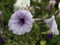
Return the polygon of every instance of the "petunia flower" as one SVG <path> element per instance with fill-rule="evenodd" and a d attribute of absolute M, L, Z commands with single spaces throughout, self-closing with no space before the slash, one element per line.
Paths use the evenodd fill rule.
<path fill-rule="evenodd" d="M 52 33 L 52 34 L 57 35 L 59 35 L 58 27 L 56 21 L 55 22 L 55 18 L 54 14 L 51 18 L 44 20 L 47 25 L 48 23 L 49 28 Z"/>
<path fill-rule="evenodd" d="M 14 12 L 20 9 L 25 9 L 28 4 L 28 8 L 30 5 L 30 0 L 17 0 L 15 4 L 14 5 Z"/>
<path fill-rule="evenodd" d="M 34 22 L 32 14 L 27 10 L 19 10 L 17 11 L 13 14 L 12 15 L 10 19 L 8 24 L 9 30 L 11 30 L 14 34 L 21 35 L 22 35 L 26 32 L 30 32 L 31 31 L 33 20 Z"/>
<path fill-rule="evenodd" d="M 51 5 L 52 5 L 53 9 L 56 4 L 57 3 L 56 0 L 50 0 L 49 3 Z"/>
<path fill-rule="evenodd" d="M 49 3 L 50 4 L 56 5 L 54 4 L 56 4 L 56 0 L 50 0 Z"/>
<path fill-rule="evenodd" d="M 47 39 L 48 39 L 52 38 L 52 34 L 47 34 Z"/>
<path fill-rule="evenodd" d="M 38 0 L 39 4 L 42 0 Z"/>
<path fill-rule="evenodd" d="M 60 3 L 59 1 L 58 8 L 60 11 Z"/>
<path fill-rule="evenodd" d="M 0 43 L 4 44 L 5 42 L 5 41 L 1 36 L 0 38 Z"/>
<path fill-rule="evenodd" d="M 46 10 L 50 11 L 51 7 L 52 6 L 48 5 L 46 6 Z"/>

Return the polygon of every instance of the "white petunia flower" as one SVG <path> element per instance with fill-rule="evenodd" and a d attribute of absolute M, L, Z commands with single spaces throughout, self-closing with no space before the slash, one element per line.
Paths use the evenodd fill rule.
<path fill-rule="evenodd" d="M 14 5 L 14 12 L 20 9 L 25 9 L 28 4 L 28 8 L 30 5 L 30 0 L 17 0 L 15 4 Z"/>
<path fill-rule="evenodd" d="M 59 35 L 58 27 L 56 21 L 55 22 L 55 18 L 54 14 L 51 18 L 44 20 L 46 24 L 48 24 L 49 27 L 51 32 L 53 33 L 51 34 Z"/>
<path fill-rule="evenodd" d="M 41 1 L 42 0 L 38 0 L 39 4 Z"/>
<path fill-rule="evenodd" d="M 34 22 L 32 14 L 31 15 L 30 11 L 24 10 L 19 10 L 17 11 L 13 14 L 12 15 L 10 19 L 8 24 L 9 30 L 11 30 L 14 34 L 21 35 L 25 34 L 25 32 L 30 32 L 32 27 L 33 22 Z"/>
<path fill-rule="evenodd" d="M 60 11 L 60 3 L 59 1 L 58 8 Z"/>
<path fill-rule="evenodd" d="M 56 4 L 56 0 L 50 0 L 49 3 L 49 4 L 54 5 Z"/>

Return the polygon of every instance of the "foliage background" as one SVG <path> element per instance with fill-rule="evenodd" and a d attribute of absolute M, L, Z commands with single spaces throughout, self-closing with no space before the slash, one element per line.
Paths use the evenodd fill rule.
<path fill-rule="evenodd" d="M 42 21 L 38 21 L 34 22 L 32 30 L 30 33 L 25 33 L 25 34 L 21 36 L 15 35 L 10 31 L 8 29 L 7 24 L 8 26 L 8 21 L 13 12 L 13 4 L 14 4 L 16 0 L 0 0 L 0 9 L 3 13 L 3 23 L 4 27 L 2 27 L 3 29 L 3 34 L 0 34 L 0 37 L 3 37 L 5 40 L 5 44 L 4 45 L 40 45 L 40 42 L 44 40 L 46 41 L 46 45 L 60 45 L 60 35 L 58 36 L 53 35 L 52 38 L 48 39 L 47 36 L 47 34 L 41 34 L 41 32 L 47 32 L 45 31 L 49 30 L 46 24 L 45 25 Z M 35 13 L 30 12 L 33 14 L 34 18 L 41 18 L 41 19 L 45 17 L 47 13 L 48 15 L 47 19 L 48 18 L 52 16 L 51 14 L 55 12 L 58 8 L 57 6 L 59 5 L 56 5 L 54 9 L 52 9 L 49 11 L 48 12 L 45 8 L 48 3 L 49 0 L 42 0 L 42 2 L 38 3 L 39 2 L 34 2 L 31 0 L 31 6 L 34 6 Z M 56 19 L 58 26 L 59 31 L 60 29 L 60 17 L 59 19 L 57 15 Z M 40 10 L 39 10 L 35 7 L 38 6 L 42 9 Z M 59 2 L 59 0 L 56 1 Z M 2 45 L 4 44 L 0 43 Z"/>

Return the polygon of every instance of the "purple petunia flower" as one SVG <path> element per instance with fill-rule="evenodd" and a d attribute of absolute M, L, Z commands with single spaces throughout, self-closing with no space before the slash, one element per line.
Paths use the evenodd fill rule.
<path fill-rule="evenodd" d="M 5 42 L 5 41 L 1 36 L 0 38 L 0 43 L 4 44 Z"/>
<path fill-rule="evenodd" d="M 33 20 L 34 22 L 32 14 L 28 11 L 26 10 L 19 10 L 17 11 L 13 14 L 12 15 L 10 19 L 8 24 L 9 30 L 12 30 L 14 34 L 21 35 L 22 35 L 26 32 L 30 32 L 31 31 Z"/>
<path fill-rule="evenodd" d="M 52 38 L 52 34 L 47 34 L 47 38 L 49 39 Z"/>
<path fill-rule="evenodd" d="M 52 6 L 48 5 L 46 6 L 46 10 L 50 11 L 51 7 Z"/>

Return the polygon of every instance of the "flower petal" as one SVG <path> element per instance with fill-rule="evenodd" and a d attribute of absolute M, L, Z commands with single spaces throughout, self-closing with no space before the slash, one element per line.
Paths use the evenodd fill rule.
<path fill-rule="evenodd" d="M 45 20 L 45 23 L 49 25 L 50 31 L 51 29 L 52 34 L 59 35 L 58 27 L 56 21 L 55 20 L 55 16 L 54 15 L 50 18 Z"/>
<path fill-rule="evenodd" d="M 14 14 L 13 13 L 10 19 L 8 24 L 9 30 L 13 31 L 13 33 L 18 35 L 22 35 L 25 34 L 25 32 L 30 32 L 32 27 L 32 23 L 33 23 L 33 17 L 32 14 L 29 11 L 26 10 L 18 10 L 18 11 L 16 11 Z M 24 19 L 24 21 L 23 20 L 21 21 L 21 19 Z M 24 24 L 22 24 L 24 22 Z M 23 21 L 23 22 L 22 22 Z"/>

